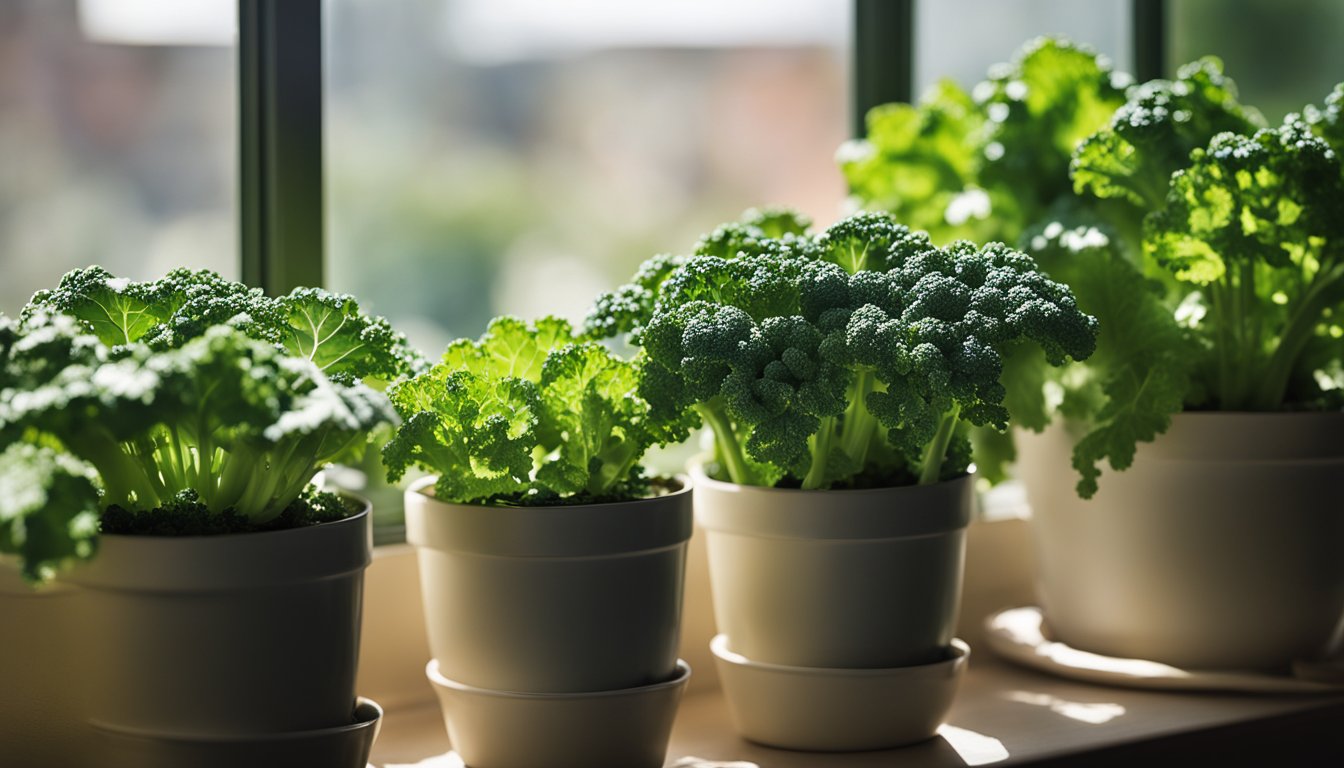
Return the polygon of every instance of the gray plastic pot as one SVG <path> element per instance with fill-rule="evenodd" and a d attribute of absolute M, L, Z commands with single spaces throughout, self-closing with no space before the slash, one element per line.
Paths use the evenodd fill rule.
<path fill-rule="evenodd" d="M 62 578 L 78 587 L 76 601 L 85 633 L 79 648 L 88 658 L 84 681 L 88 720 L 99 733 L 140 733 L 162 738 L 238 737 L 308 732 L 351 725 L 354 712 L 363 574 L 371 556 L 368 505 L 359 514 L 337 522 L 274 532 L 194 537 L 102 536 L 97 557 Z"/>
<path fill-rule="evenodd" d="M 694 469 L 696 518 L 706 532 L 716 622 L 731 651 L 755 662 L 798 667 L 852 668 L 891 668 L 943 660 L 954 635 L 963 575 L 965 535 L 973 504 L 973 481 L 970 475 L 934 485 L 843 491 L 810 491 L 742 486 L 710 479 L 698 467 Z"/>
<path fill-rule="evenodd" d="M 627 502 L 555 507 L 492 507 L 439 502 L 434 498 L 432 477 L 415 483 L 406 493 L 407 540 L 417 547 L 430 648 L 441 676 L 460 684 L 498 691 L 549 693 L 607 691 L 656 684 L 672 678 L 676 671 L 686 549 L 692 526 L 690 482 L 679 477 L 680 488 L 670 494 Z"/>
<path fill-rule="evenodd" d="M 59 584 L 49 584 L 35 590 L 21 579 L 17 562 L 0 557 L 0 746 L 0 763 L 18 766 L 60 766 L 79 765 L 88 748 L 84 745 L 88 735 L 79 725 L 82 720 L 82 671 L 87 638 L 79 629 L 74 588 Z"/>
<path fill-rule="evenodd" d="M 1084 502 L 1074 494 L 1075 473 L 1069 470 L 1072 441 L 1063 427 L 1019 437 L 1019 468 L 1033 511 L 1032 529 L 1037 553 L 1039 601 L 1054 637 L 1072 646 L 1106 655 L 1153 660 L 1185 668 L 1284 669 L 1295 659 L 1317 659 L 1337 652 L 1344 606 L 1344 413 L 1181 413 L 1155 442 L 1140 445 L 1130 470 L 1104 473 L 1095 498 Z"/>

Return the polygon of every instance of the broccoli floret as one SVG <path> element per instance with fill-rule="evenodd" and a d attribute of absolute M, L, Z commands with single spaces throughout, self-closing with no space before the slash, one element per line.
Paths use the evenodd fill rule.
<path fill-rule="evenodd" d="M 1316 133 L 1330 145 L 1336 153 L 1344 153 L 1344 83 L 1339 83 L 1327 97 L 1323 109 L 1310 105 L 1304 109 L 1303 117 Z"/>
<path fill-rule="evenodd" d="M 966 470 L 967 445 L 959 421 L 1006 428 L 1000 348 L 1021 341 L 1038 345 L 1053 364 L 1086 358 L 1093 350 L 1097 322 L 1079 311 L 1068 289 L 1041 276 L 1031 258 L 997 243 L 980 249 L 967 242 L 940 249 L 881 214 L 860 214 L 830 228 L 809 248 L 780 243 L 731 259 L 700 255 L 687 260 L 666 279 L 642 341 L 648 360 L 640 390 L 653 406 L 671 412 L 692 408 L 714 432 L 718 456 L 734 482 L 764 485 L 793 481 L 808 489 L 853 483 L 876 460 L 893 476 L 908 468 L 926 483 Z"/>

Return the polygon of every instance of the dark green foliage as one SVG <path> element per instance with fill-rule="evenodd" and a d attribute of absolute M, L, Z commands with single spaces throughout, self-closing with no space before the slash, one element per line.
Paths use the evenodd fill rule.
<path fill-rule="evenodd" d="M 879 471 L 895 482 L 914 473 L 923 483 L 964 472 L 970 459 L 961 421 L 1003 429 L 1006 425 L 1000 349 L 1019 341 L 1041 346 L 1054 364 L 1086 357 L 1092 350 L 1096 322 L 1078 311 L 1067 289 L 1042 277 L 1029 257 L 996 243 L 981 249 L 963 241 L 941 250 L 884 214 L 863 213 L 839 222 L 816 238 L 790 233 L 779 239 L 756 236 L 731 259 L 710 255 L 690 256 L 663 281 L 641 341 L 647 360 L 639 390 L 661 419 L 694 410 L 714 431 L 720 462 L 734 482 L 763 485 L 799 483 L 804 488 L 848 486 Z M 707 238 L 712 241 L 743 228 L 726 225 Z"/>
<path fill-rule="evenodd" d="M 92 470 L 86 465 L 55 449 L 17 441 L 0 452 L 0 553 L 19 557 L 23 577 L 32 582 L 40 582 L 50 578 L 61 564 L 68 560 L 89 558 L 96 549 L 98 494 Z"/>
<path fill-rule="evenodd" d="M 1025 45 L 1010 63 L 997 66 L 968 94 L 952 82 L 942 81 L 915 106 L 893 104 L 876 107 L 868 114 L 866 138 L 843 146 L 838 158 L 852 194 L 867 208 L 888 211 L 910 227 L 927 232 L 940 245 L 959 239 L 1014 241 L 1060 197 L 1069 194 L 1068 165 L 1078 143 L 1105 124 L 1122 101 L 1128 78 L 1111 72 L 1109 62 L 1088 49 L 1059 39 L 1040 38 Z"/>
<path fill-rule="evenodd" d="M 1257 112 L 1238 104 L 1235 83 L 1224 75 L 1221 61 L 1211 56 L 1181 67 L 1175 81 L 1155 80 L 1130 88 L 1126 102 L 1113 114 L 1108 125 L 1086 139 L 1078 149 L 1072 161 L 1071 174 L 1075 189 L 1104 198 L 1119 197 L 1144 210 L 1159 207 L 1165 199 L 1171 174 L 1187 165 L 1192 151 L 1206 146 L 1213 137 L 1224 132 L 1250 134 L 1265 124 Z"/>
<path fill-rule="evenodd" d="M 1261 130 L 1251 137 L 1225 133 L 1191 155 L 1190 166 L 1174 174 L 1165 205 L 1148 216 L 1144 252 L 1206 298 L 1209 322 L 1198 329 L 1211 346 L 1214 359 L 1208 376 L 1212 405 L 1223 410 L 1273 410 L 1281 405 L 1298 359 L 1327 314 L 1344 302 L 1344 181 L 1338 156 L 1304 122 L 1291 115 L 1281 128 Z"/>
<path fill-rule="evenodd" d="M 96 508 L 120 508 L 122 516 L 146 514 L 160 527 L 174 516 L 199 517 L 206 513 L 240 517 L 259 527 L 280 519 L 319 469 L 328 463 L 356 460 L 366 445 L 397 419 L 381 387 L 419 367 L 419 359 L 383 320 L 362 315 L 352 298 L 304 288 L 277 300 L 212 273 L 176 270 L 159 281 L 137 282 L 116 278 L 96 266 L 66 274 L 56 289 L 36 294 L 17 324 L 0 318 L 0 439 L 42 446 L 91 466 L 101 492 Z M 92 552 L 52 508 L 30 504 L 23 520 L 27 530 L 65 531 L 43 550 L 84 557 Z M 42 553 L 29 570 L 49 574 L 52 557 Z M 202 530 L 229 523 L 224 519 L 195 526 Z M 180 503 L 189 496 L 197 506 Z"/>
<path fill-rule="evenodd" d="M 116 277 L 96 266 L 67 273 L 54 290 L 39 292 L 24 310 L 24 317 L 39 312 L 69 314 L 115 353 L 138 341 L 155 350 L 176 349 L 217 325 L 230 325 L 254 339 L 278 345 L 291 355 L 308 359 L 327 375 L 341 383 L 385 383 L 423 367 L 422 359 L 384 319 L 363 314 L 353 297 L 314 288 L 298 288 L 285 297 L 269 298 L 259 290 L 222 278 L 214 272 L 176 269 L 158 281 L 136 282 Z"/>

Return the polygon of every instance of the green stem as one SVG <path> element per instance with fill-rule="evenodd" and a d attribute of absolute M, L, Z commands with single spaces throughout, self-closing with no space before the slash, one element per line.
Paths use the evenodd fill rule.
<path fill-rule="evenodd" d="M 1229 291 L 1225 283 L 1218 283 L 1209 285 L 1209 293 L 1216 335 L 1214 352 L 1217 360 L 1217 370 L 1219 405 L 1222 410 L 1237 410 L 1235 387 L 1232 380 L 1232 366 L 1229 358 L 1234 346 L 1231 333 L 1231 312 Z"/>
<path fill-rule="evenodd" d="M 146 474 L 146 462 L 129 455 L 109 433 L 99 428 L 86 428 L 70 436 L 68 440 L 63 440 L 72 452 L 92 465 L 98 472 L 103 484 L 105 493 L 104 504 L 109 506 L 115 504 L 130 510 L 139 509 L 150 509 L 158 505 L 159 500 Z"/>
<path fill-rule="evenodd" d="M 754 474 L 746 460 L 744 452 L 721 402 L 716 398 L 709 401 L 697 403 L 695 407 L 714 434 L 719 453 L 728 471 L 730 480 L 740 485 L 754 485 Z"/>
<path fill-rule="evenodd" d="M 866 462 L 867 453 L 877 426 L 877 419 L 867 409 L 866 398 L 874 389 L 876 382 L 875 372 L 866 370 L 859 373 L 853 386 L 843 421 L 841 441 L 841 448 L 852 464 L 861 471 Z"/>
<path fill-rule="evenodd" d="M 802 482 L 802 488 L 810 490 L 820 488 L 827 482 L 827 471 L 836 424 L 836 417 L 825 417 L 820 420 L 820 426 L 818 432 L 810 439 L 812 459 L 811 465 Z"/>
<path fill-rule="evenodd" d="M 937 431 L 928 446 L 923 459 L 919 484 L 924 485 L 934 484 L 939 481 L 948 446 L 951 440 L 958 421 L 960 405 L 955 405 L 941 417 Z"/>
<path fill-rule="evenodd" d="M 1319 272 L 1311 282 L 1301 300 L 1290 314 L 1289 319 L 1269 360 L 1256 392 L 1254 404 L 1256 410 L 1273 410 L 1282 404 L 1293 368 L 1303 349 L 1313 336 L 1317 325 L 1325 311 L 1335 300 L 1334 292 L 1344 278 L 1344 264 L 1339 264 L 1327 272 Z"/>
<path fill-rule="evenodd" d="M 623 438 L 617 450 L 600 451 L 597 455 L 601 463 L 599 471 L 591 474 L 587 488 L 588 492 L 596 496 L 604 496 L 617 481 L 627 476 L 639 457 L 637 443 Z"/>

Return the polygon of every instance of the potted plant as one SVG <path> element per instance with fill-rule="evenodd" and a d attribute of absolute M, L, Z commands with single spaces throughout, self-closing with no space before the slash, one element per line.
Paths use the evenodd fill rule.
<path fill-rule="evenodd" d="M 338 751 L 352 738 L 371 743 L 374 728 L 353 729 L 362 573 L 369 556 L 367 505 L 306 488 L 324 464 L 358 455 L 373 436 L 395 423 L 395 414 L 379 386 L 416 366 L 416 358 L 383 320 L 366 317 L 352 298 L 304 288 L 275 299 L 207 272 L 174 271 L 158 282 L 131 282 L 94 267 L 68 274 L 54 291 L 38 293 L 11 330 L 0 369 L 0 432 L 19 440 L 0 484 L 29 491 L 6 528 L 29 581 L 57 580 L 72 591 L 71 614 L 81 636 L 99 639 L 79 646 L 80 660 L 55 659 L 45 671 L 81 693 L 76 709 L 101 740 L 101 760 L 148 764 L 196 742 L 204 754 L 242 755 L 219 746 L 222 739 L 240 749 L 291 748 L 296 740 L 325 740 Z M 25 626 L 23 636 L 55 631 L 49 626 Z M 72 559 L 80 563 L 58 574 L 57 567 Z"/>
<path fill-rule="evenodd" d="M 973 103 L 935 94 L 918 108 L 884 106 L 869 116 L 870 137 L 843 155 L 851 189 L 866 206 L 954 212 L 940 201 L 969 182 L 944 175 L 927 188 L 895 187 L 906 167 L 932 155 L 965 159 L 955 148 L 965 145 L 988 158 L 963 164 L 971 181 L 994 191 L 988 171 L 1011 157 L 1053 157 L 1022 177 L 1027 189 L 1055 190 L 1026 207 L 994 206 L 1046 272 L 1073 288 L 1080 307 L 1101 320 L 1097 351 L 1088 361 L 1051 370 L 1029 349 L 1007 356 L 1004 378 L 1022 455 L 1017 467 L 1032 502 L 1043 611 L 1057 638 L 1090 651 L 1156 660 L 1181 666 L 1286 669 L 1293 659 L 1330 653 L 1332 632 L 1344 612 L 1344 573 L 1326 544 L 1339 532 L 1332 515 L 1340 449 L 1331 441 L 1340 417 L 1338 396 L 1339 220 L 1340 89 L 1320 109 L 1310 108 L 1271 132 L 1258 112 L 1238 102 L 1235 86 L 1211 56 L 1182 67 L 1176 78 L 1131 86 L 1112 114 L 1117 89 L 1063 87 L 1070 79 L 1032 80 L 1027 62 L 1064 42 L 1030 43 L 1015 66 L 977 88 Z M 1051 120 L 1028 119 L 1025 134 L 1005 131 L 1014 111 L 1029 113 L 1035 101 L 1072 105 L 1082 132 L 1059 133 Z M 996 479 L 1016 453 L 1011 441 L 991 435 L 977 445 L 978 465 Z M 1048 153 L 1023 153 L 1010 139 L 1027 134 L 1066 139 Z M 1072 447 L 1078 494 L 1059 470 Z M 971 117 L 941 120 L 960 102 Z M 1026 98 L 999 106 L 1011 86 Z M 1059 155 L 1071 156 L 1066 183 Z"/>
<path fill-rule="evenodd" d="M 1344 471 L 1338 314 L 1344 301 L 1344 212 L 1336 90 L 1334 109 L 1290 116 L 1278 128 L 1264 128 L 1257 113 L 1236 103 L 1234 87 L 1212 60 L 1185 66 L 1175 81 L 1154 81 L 1135 88 L 1109 125 L 1079 146 L 1072 175 L 1080 194 L 1103 198 L 1111 207 L 1065 217 L 1039 234 L 1042 263 L 1076 287 L 1081 302 L 1104 321 L 1099 353 L 1066 388 L 1068 426 L 1023 442 L 1023 474 L 1035 511 L 1042 609 L 1059 638 L 1089 650 L 1195 668 L 1243 668 L 1285 671 L 1293 661 L 1317 659 L 1339 651 L 1335 630 L 1344 616 L 1344 566 L 1328 543 L 1338 537 L 1339 478 Z M 1072 441 L 1079 499 L 1044 464 L 1062 459 Z M 1118 236 L 1126 222 L 1137 222 L 1130 237 Z M 1102 459 L 1123 473 L 1100 473 Z M 1116 291 L 1130 285 L 1129 299 Z"/>
<path fill-rule="evenodd" d="M 1052 363 L 1084 358 L 1092 351 L 1096 321 L 1077 310 L 1068 289 L 1041 276 L 1031 259 L 998 243 L 981 248 L 963 240 L 941 250 L 884 214 L 858 214 L 812 237 L 803 218 L 787 212 L 766 210 L 716 230 L 686 258 L 658 257 L 645 265 L 631 284 L 600 298 L 588 325 L 596 333 L 632 332 L 644 356 L 640 393 L 668 420 L 690 413 L 709 427 L 714 437 L 714 458 L 698 470 L 696 517 L 706 531 L 717 624 L 733 657 L 792 670 L 881 669 L 937 665 L 948 658 L 959 597 L 966 527 L 973 500 L 967 425 L 1005 426 L 1000 355 L 1016 345 L 1037 345 Z M 825 743 L 824 748 L 870 748 L 894 744 L 871 735 L 845 744 Z M 780 738 L 749 730 L 745 735 L 784 746 L 820 746 L 803 739 Z M 725 677 L 725 689 L 734 703 L 733 677 Z"/>
<path fill-rule="evenodd" d="M 411 465 L 435 474 L 413 485 L 406 495 L 407 538 L 417 548 L 432 661 L 428 673 L 438 692 L 453 745 L 469 765 L 557 765 L 560 758 L 578 765 L 661 765 L 686 669 L 677 660 L 683 577 L 691 522 L 689 481 L 646 477 L 638 463 L 648 447 L 686 434 L 682 414 L 661 415 L 637 394 L 639 368 L 596 342 L 577 337 L 566 321 L 547 317 L 532 323 L 505 316 L 492 321 L 481 339 L 454 341 L 435 367 L 389 390 L 403 423 L 382 454 L 394 481 Z M 558 742 L 516 738 L 522 724 L 562 739 Z"/>

